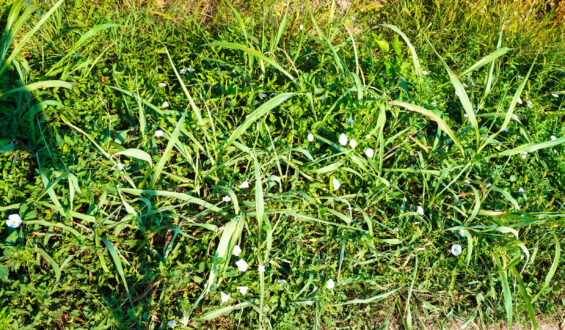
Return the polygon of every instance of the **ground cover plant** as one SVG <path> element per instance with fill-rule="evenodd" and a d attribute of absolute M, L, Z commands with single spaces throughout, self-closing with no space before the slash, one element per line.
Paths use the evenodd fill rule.
<path fill-rule="evenodd" d="M 218 3 L 217 18 L 183 14 L 162 3 L 103 2 L 91 7 L 80 1 L 30 4 L 19 0 L 0 6 L 3 27 L 0 88 L 0 203 L 2 254 L 0 258 L 0 323 L 4 328 L 45 327 L 67 328 L 186 327 L 198 328 L 425 327 L 559 326 L 564 316 L 563 230 L 565 188 L 564 67 L 563 27 L 554 21 L 558 11 L 542 1 L 523 8 L 516 3 L 479 2 L 473 7 L 399 1 L 376 5 L 331 3 L 308 6 L 269 7 L 253 2 L 247 9 L 239 3 Z M 521 27 L 503 13 L 527 13 L 528 25 Z"/>

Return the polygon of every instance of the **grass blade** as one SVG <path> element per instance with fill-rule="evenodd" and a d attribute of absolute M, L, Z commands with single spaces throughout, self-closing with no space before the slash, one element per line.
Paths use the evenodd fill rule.
<path fill-rule="evenodd" d="M 480 68 L 487 64 L 492 63 L 497 59 L 502 56 L 506 54 L 507 52 L 511 50 L 511 48 L 503 47 L 505 48 L 501 48 L 482 58 L 462 73 L 459 75 L 462 76 L 471 73 L 471 72 Z"/>
<path fill-rule="evenodd" d="M 416 105 L 404 102 L 398 101 L 391 101 L 390 104 L 402 107 L 408 110 L 416 112 L 424 115 L 435 122 L 436 122 L 440 129 L 446 133 L 454 142 L 459 148 L 464 155 L 465 153 L 463 147 L 453 132 L 449 127 L 446 122 L 442 119 L 440 115 L 435 112 Z"/>
<path fill-rule="evenodd" d="M 153 177 L 149 186 L 149 188 L 152 188 L 159 178 L 168 159 L 169 155 L 177 140 L 179 136 L 186 117 L 187 111 L 186 113 L 186 109 L 182 116 L 178 122 L 173 132 L 170 137 L 165 150 L 162 155 L 160 160 L 154 170 Z"/>
<path fill-rule="evenodd" d="M 130 301 L 131 301 L 131 297 L 125 276 L 121 260 L 116 249 L 112 243 L 106 239 L 102 238 L 103 243 L 105 244 L 108 250 L 115 265 L 119 275 L 121 278 L 124 285 Z"/>
<path fill-rule="evenodd" d="M 565 136 L 557 139 L 539 143 L 531 143 L 525 144 L 515 148 L 498 153 L 498 156 L 509 156 L 521 153 L 526 152 L 530 153 L 541 149 L 554 147 L 560 144 L 565 143 Z"/>
<path fill-rule="evenodd" d="M 414 67 L 416 71 L 418 76 L 423 79 L 423 75 L 422 71 L 416 51 L 414 47 L 407 36 L 397 27 L 393 25 L 387 24 L 381 24 L 381 26 L 388 28 L 399 34 L 406 43 L 411 53 Z"/>
<path fill-rule="evenodd" d="M 246 119 L 232 134 L 228 139 L 224 145 L 224 150 L 234 141 L 246 131 L 248 127 L 252 125 L 255 121 L 288 99 L 299 94 L 295 93 L 284 93 L 274 97 L 262 105 L 258 108 L 252 113 Z"/>
<path fill-rule="evenodd" d="M 295 79 L 290 73 L 283 69 L 280 65 L 270 58 L 264 55 L 256 50 L 250 48 L 239 44 L 227 42 L 215 42 L 209 43 L 203 46 L 216 47 L 221 47 L 240 50 L 246 53 L 254 56 L 270 64 L 290 79 L 293 80 Z"/>

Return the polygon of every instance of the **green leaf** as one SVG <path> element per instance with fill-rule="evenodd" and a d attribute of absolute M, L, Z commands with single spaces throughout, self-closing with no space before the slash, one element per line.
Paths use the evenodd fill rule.
<path fill-rule="evenodd" d="M 144 151 L 140 150 L 140 149 L 131 148 L 120 152 L 115 153 L 114 156 L 122 155 L 138 159 L 147 162 L 152 166 L 152 160 L 150 155 Z"/>
<path fill-rule="evenodd" d="M 462 73 L 459 75 L 465 75 L 486 65 L 490 63 L 495 61 L 498 58 L 504 55 L 509 51 L 511 50 L 511 48 L 503 47 L 505 48 L 500 48 L 488 55 L 482 58 Z"/>
<path fill-rule="evenodd" d="M 463 154 L 465 154 L 463 147 L 453 132 L 449 127 L 446 122 L 442 119 L 440 115 L 431 110 L 426 109 L 422 107 L 412 104 L 399 101 L 391 101 L 390 103 L 394 105 L 400 106 L 408 110 L 416 112 L 424 115 L 435 122 L 436 122 L 440 129 L 446 133 L 454 142 L 459 148 Z"/>
<path fill-rule="evenodd" d="M 531 143 L 525 144 L 515 148 L 498 153 L 498 156 L 509 156 L 522 153 L 522 152 L 526 152 L 530 153 L 541 149 L 554 147 L 560 144 L 565 143 L 565 136 L 557 139 L 539 143 Z"/>
<path fill-rule="evenodd" d="M 250 126 L 257 120 L 276 107 L 290 98 L 299 94 L 295 93 L 283 93 L 274 97 L 265 103 L 263 104 L 247 117 L 245 121 L 239 126 L 234 131 L 228 139 L 223 146 L 224 150 L 234 141 L 246 131 L 249 126 Z"/>

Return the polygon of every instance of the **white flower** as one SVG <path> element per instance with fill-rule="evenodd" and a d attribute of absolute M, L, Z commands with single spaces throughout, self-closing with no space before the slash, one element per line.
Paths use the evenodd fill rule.
<path fill-rule="evenodd" d="M 459 231 L 459 235 L 462 237 L 466 237 L 466 233 L 465 230 L 461 229 Z"/>
<path fill-rule="evenodd" d="M 188 67 L 187 70 L 189 72 L 193 72 L 196 70 L 190 67 Z"/>
<path fill-rule="evenodd" d="M 346 124 L 354 124 L 354 120 L 349 118 L 346 118 L 345 121 Z"/>
<path fill-rule="evenodd" d="M 339 136 L 339 143 L 343 146 L 345 146 L 346 145 L 348 140 L 347 136 L 343 133 Z"/>
<path fill-rule="evenodd" d="M 244 272 L 248 269 L 248 265 L 246 261 L 242 259 L 241 259 L 237 261 L 236 264 L 237 267 L 240 272 Z"/>
<path fill-rule="evenodd" d="M 225 292 L 221 292 L 221 301 L 224 302 L 224 303 L 229 301 L 230 297 L 229 295 L 224 293 Z"/>
<path fill-rule="evenodd" d="M 182 75 L 184 75 L 187 71 L 187 69 L 185 68 L 182 69 L 178 72 Z"/>
<path fill-rule="evenodd" d="M 521 155 L 522 159 L 526 159 L 527 157 L 527 152 L 522 152 Z"/>
<path fill-rule="evenodd" d="M 169 106 L 169 104 L 166 100 L 164 103 L 163 101 L 162 107 L 164 108 L 168 108 Z"/>
<path fill-rule="evenodd" d="M 159 82 L 159 87 L 165 87 L 166 85 L 166 83 L 162 82 L 160 84 Z"/>
<path fill-rule="evenodd" d="M 468 186 L 470 184 L 470 180 L 468 179 L 466 179 L 465 182 Z"/>
<path fill-rule="evenodd" d="M 517 192 L 524 193 L 525 190 L 521 187 L 517 190 L 519 191 Z"/>
<path fill-rule="evenodd" d="M 162 137 L 164 136 L 164 132 L 162 130 L 159 130 L 155 131 L 155 136 L 158 137 Z"/>
<path fill-rule="evenodd" d="M 261 93 L 259 94 L 261 98 L 266 98 L 267 96 L 267 94 L 265 93 Z"/>
<path fill-rule="evenodd" d="M 552 140 L 556 140 L 557 138 L 557 137 L 552 135 L 550 138 Z"/>
<path fill-rule="evenodd" d="M 356 145 L 357 147 L 357 143 L 356 141 L 352 139 L 350 142 L 350 147 L 353 149 L 355 149 Z"/>
<path fill-rule="evenodd" d="M 559 152 L 555 149 L 553 149 L 553 152 L 557 154 Z"/>
<path fill-rule="evenodd" d="M 247 293 L 248 289 L 248 287 L 246 286 L 239 286 L 237 287 L 239 291 L 242 295 L 245 295 Z"/>
<path fill-rule="evenodd" d="M 239 245 L 235 245 L 232 251 L 232 254 L 236 256 L 239 256 L 241 254 L 242 250 Z"/>
<path fill-rule="evenodd" d="M 374 150 L 371 148 L 367 148 L 369 149 L 366 149 L 365 153 L 368 158 L 372 158 L 374 155 Z"/>
<path fill-rule="evenodd" d="M 248 181 L 244 181 L 239 187 L 241 189 L 247 189 L 249 188 L 249 184 Z"/>
<path fill-rule="evenodd" d="M 175 328 L 177 325 L 177 321 L 173 320 L 169 321 L 168 321 L 167 325 L 172 328 Z"/>
<path fill-rule="evenodd" d="M 429 74 L 427 71 L 423 70 L 422 73 L 425 77 L 426 76 Z"/>
<path fill-rule="evenodd" d="M 258 268 L 258 272 L 260 273 L 264 273 L 265 271 L 265 267 L 263 265 L 259 265 Z"/>
<path fill-rule="evenodd" d="M 8 220 L 6 220 L 6 225 L 11 228 L 17 228 L 21 225 L 22 221 L 21 217 L 17 214 L 11 214 L 13 215 L 9 215 Z"/>
<path fill-rule="evenodd" d="M 314 135 L 311 133 L 309 133 L 307 137 L 307 138 L 309 142 L 313 142 L 314 140 Z"/>
<path fill-rule="evenodd" d="M 458 244 L 454 244 L 451 248 L 451 253 L 456 256 L 459 256 L 462 252 L 462 247 Z"/>
<path fill-rule="evenodd" d="M 517 102 L 518 104 L 522 104 L 523 102 L 521 98 L 519 97 L 518 96 Z"/>
<path fill-rule="evenodd" d="M 299 26 L 300 31 L 301 30 L 305 29 L 304 28 L 302 24 Z"/>
<path fill-rule="evenodd" d="M 369 134 L 367 134 L 366 137 L 366 139 L 371 139 L 372 136 Z"/>
<path fill-rule="evenodd" d="M 340 182 L 334 177 L 332 181 L 332 183 L 334 191 L 337 191 L 340 187 Z"/>
<path fill-rule="evenodd" d="M 225 202 L 230 202 L 231 200 L 231 198 L 227 195 L 225 195 L 222 200 Z"/>
<path fill-rule="evenodd" d="M 423 207 L 419 206 L 417 208 L 417 213 L 422 216 L 424 215 L 424 211 Z"/>
<path fill-rule="evenodd" d="M 333 279 L 329 279 L 327 282 L 326 287 L 328 289 L 333 289 L 335 286 L 335 281 L 334 283 Z"/>
<path fill-rule="evenodd" d="M 551 95 L 555 98 L 558 98 L 560 96 L 558 94 L 554 93 Z"/>
<path fill-rule="evenodd" d="M 532 102 L 528 100 L 529 101 L 526 101 L 528 107 L 531 108 L 532 108 L 533 104 Z"/>

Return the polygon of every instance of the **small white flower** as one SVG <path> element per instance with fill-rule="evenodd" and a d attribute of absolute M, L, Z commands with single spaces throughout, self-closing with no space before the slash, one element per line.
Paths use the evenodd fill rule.
<path fill-rule="evenodd" d="M 225 292 L 221 292 L 221 301 L 224 302 L 224 303 L 229 301 L 230 297 L 229 295 L 224 293 Z"/>
<path fill-rule="evenodd" d="M 329 279 L 327 282 L 326 287 L 328 289 L 333 289 L 335 286 L 335 281 L 334 283 L 333 279 Z"/>
<path fill-rule="evenodd" d="M 166 83 L 162 82 L 160 84 L 159 82 L 159 87 L 166 87 Z"/>
<path fill-rule="evenodd" d="M 169 320 L 171 321 L 168 321 L 167 325 L 172 328 L 175 328 L 177 325 L 177 321 L 173 320 Z"/>
<path fill-rule="evenodd" d="M 302 24 L 299 26 L 299 29 L 302 31 L 304 28 Z"/>
<path fill-rule="evenodd" d="M 163 101 L 162 107 L 164 108 L 168 108 L 169 106 L 169 104 L 166 100 L 164 103 Z"/>
<path fill-rule="evenodd" d="M 266 98 L 267 96 L 267 94 L 265 93 L 261 93 L 259 94 L 261 98 Z"/>
<path fill-rule="evenodd" d="M 259 265 L 258 268 L 258 272 L 260 273 L 264 273 L 265 271 L 265 266 L 261 265 Z"/>
<path fill-rule="evenodd" d="M 182 69 L 178 72 L 182 75 L 184 75 L 187 71 L 187 69 L 185 68 Z"/>
<path fill-rule="evenodd" d="M 522 104 L 523 102 L 521 98 L 519 97 L 518 96 L 517 102 L 518 104 Z"/>
<path fill-rule="evenodd" d="M 458 244 L 453 244 L 451 248 L 451 253 L 456 256 L 459 256 L 462 252 L 462 247 Z"/>
<path fill-rule="evenodd" d="M 348 140 L 347 136 L 343 133 L 339 136 L 339 143 L 343 146 L 345 146 L 347 144 Z"/>
<path fill-rule="evenodd" d="M 162 137 L 164 136 L 164 132 L 162 130 L 159 130 L 155 131 L 155 136 L 158 137 Z"/>
<path fill-rule="evenodd" d="M 189 72 L 193 72 L 196 70 L 190 67 L 188 67 L 187 70 Z"/>
<path fill-rule="evenodd" d="M 371 148 L 367 148 L 369 149 L 366 149 L 365 153 L 368 158 L 372 158 L 374 155 L 374 150 Z"/>
<path fill-rule="evenodd" d="M 468 179 L 466 179 L 465 182 L 468 186 L 470 184 L 470 180 Z"/>
<path fill-rule="evenodd" d="M 349 118 L 346 118 L 345 121 L 346 124 L 354 124 L 354 120 Z"/>
<path fill-rule="evenodd" d="M 422 73 L 425 77 L 426 76 L 429 74 L 427 71 L 423 70 Z"/>
<path fill-rule="evenodd" d="M 558 94 L 554 93 L 551 95 L 555 98 L 558 98 L 560 96 Z"/>
<path fill-rule="evenodd" d="M 239 256 L 242 252 L 242 250 L 239 245 L 235 245 L 232 251 L 232 254 L 236 256 Z"/>
<path fill-rule="evenodd" d="M 367 134 L 366 137 L 366 139 L 371 139 L 372 136 L 369 134 Z"/>
<path fill-rule="evenodd" d="M 527 152 L 522 152 L 521 155 L 522 159 L 526 159 L 527 157 Z"/>
<path fill-rule="evenodd" d="M 422 216 L 424 216 L 424 211 L 423 207 L 419 206 L 417 208 L 417 213 Z"/>
<path fill-rule="evenodd" d="M 241 259 L 237 261 L 236 264 L 237 267 L 240 272 L 244 272 L 248 269 L 248 265 L 246 261 L 242 259 Z"/>
<path fill-rule="evenodd" d="M 307 137 L 307 138 L 309 142 L 313 142 L 314 140 L 314 135 L 311 133 L 309 133 Z"/>
<path fill-rule="evenodd" d="M 231 200 L 230 196 L 226 195 L 225 195 L 222 200 L 225 202 L 230 202 Z"/>
<path fill-rule="evenodd" d="M 248 290 L 248 286 L 238 286 L 237 288 L 242 295 L 245 295 L 246 294 Z"/>
<path fill-rule="evenodd" d="M 334 191 L 337 191 L 340 187 L 340 182 L 334 177 L 332 181 L 332 183 Z"/>
<path fill-rule="evenodd" d="M 244 181 L 239 187 L 241 189 L 247 189 L 249 188 L 249 184 L 248 181 Z"/>
<path fill-rule="evenodd" d="M 517 192 L 524 193 L 525 190 L 521 187 L 517 190 L 519 191 Z"/>
<path fill-rule="evenodd" d="M 21 225 L 22 221 L 21 217 L 17 214 L 11 214 L 13 215 L 9 215 L 8 220 L 6 220 L 6 225 L 9 227 L 14 229 L 19 227 Z"/>
<path fill-rule="evenodd" d="M 357 147 L 357 143 L 356 141 L 352 139 L 350 142 L 350 147 L 353 149 L 355 149 L 356 145 Z"/>
<path fill-rule="evenodd" d="M 556 140 L 557 138 L 557 137 L 552 135 L 550 138 L 552 140 Z"/>
<path fill-rule="evenodd" d="M 528 100 L 529 101 L 526 101 L 528 107 L 531 108 L 532 108 L 533 104 L 532 102 Z"/>
<path fill-rule="evenodd" d="M 559 152 L 555 149 L 553 149 L 553 152 L 557 154 Z"/>
<path fill-rule="evenodd" d="M 460 228 L 459 232 L 458 232 L 461 237 L 466 237 L 466 233 L 465 230 L 461 229 Z"/>

